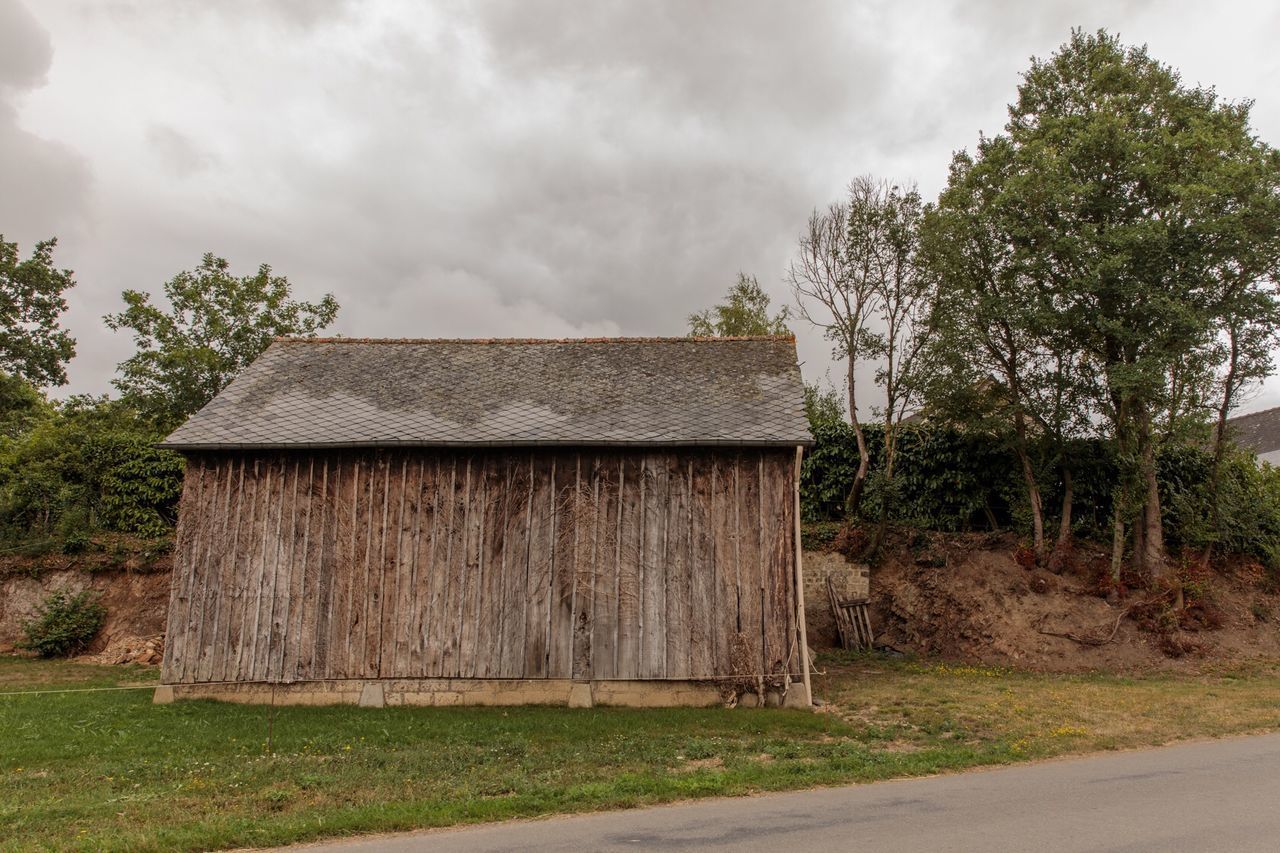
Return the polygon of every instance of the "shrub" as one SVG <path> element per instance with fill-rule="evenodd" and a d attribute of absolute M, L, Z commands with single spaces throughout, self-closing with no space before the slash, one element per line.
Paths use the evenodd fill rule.
<path fill-rule="evenodd" d="M 924 529 L 958 532 L 997 527 L 1028 534 L 1031 524 L 1020 468 L 1008 443 L 997 434 L 937 424 L 904 425 L 899 440 L 893 488 L 885 482 L 883 428 L 869 423 L 864 429 L 871 460 L 861 513 L 864 520 L 876 520 L 887 503 L 891 521 Z M 1174 554 L 1181 550 L 1199 552 L 1211 545 L 1219 552 L 1252 556 L 1269 570 L 1269 583 L 1280 587 L 1280 470 L 1257 465 L 1251 455 L 1234 448 L 1224 458 L 1217 498 L 1219 509 L 1215 523 L 1211 452 L 1197 443 L 1169 442 L 1157 455 L 1157 470 L 1167 544 Z M 1114 489 L 1121 476 L 1120 463 L 1110 442 L 1095 438 L 1075 439 L 1062 448 L 1052 448 L 1043 439 L 1032 437 L 1030 452 L 1040 487 L 1047 528 L 1052 530 L 1062 497 L 1061 468 L 1065 461 L 1073 474 L 1073 532 L 1080 537 L 1110 539 Z M 853 430 L 846 422 L 826 417 L 810 420 L 816 445 L 804 456 L 801 486 L 802 517 L 810 526 L 845 520 L 845 503 L 858 462 Z"/>
<path fill-rule="evenodd" d="M 102 627 L 107 612 L 93 590 L 84 590 L 69 597 L 64 591 L 57 591 L 47 597 L 37 612 L 37 618 L 24 624 L 24 639 L 17 644 L 18 648 L 35 652 L 45 658 L 70 656 L 83 650 Z"/>

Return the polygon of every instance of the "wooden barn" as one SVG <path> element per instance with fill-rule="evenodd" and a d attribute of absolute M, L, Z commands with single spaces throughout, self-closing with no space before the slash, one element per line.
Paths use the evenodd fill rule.
<path fill-rule="evenodd" d="M 263 702 L 677 704 L 810 702 L 798 531 L 798 475 L 802 448 L 810 443 L 793 338 L 562 339 L 558 340 L 415 340 L 281 339 L 163 443 L 187 455 L 159 702 L 191 696 Z"/>

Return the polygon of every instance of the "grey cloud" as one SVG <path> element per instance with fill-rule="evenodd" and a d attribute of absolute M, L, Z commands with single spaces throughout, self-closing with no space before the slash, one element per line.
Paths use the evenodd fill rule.
<path fill-rule="evenodd" d="M 24 93 L 43 84 L 51 63 L 53 54 L 49 35 L 23 5 L 15 0 L 0 0 L 0 233 L 30 241 L 56 235 L 78 225 L 81 219 L 90 177 L 86 164 L 69 147 L 34 134 L 20 126 L 16 104 Z"/>
<path fill-rule="evenodd" d="M 757 275 L 778 302 L 789 299 L 782 277 L 807 212 L 838 197 L 849 179 L 862 172 L 918 181 L 926 195 L 939 189 L 952 150 L 973 145 L 980 130 L 997 131 L 1030 55 L 1050 53 L 1072 26 L 1116 28 L 1132 41 L 1178 38 L 1192 17 L 1205 29 L 1215 18 L 1190 2 L 1171 13 L 1148 2 L 834 2 L 569 2 L 258 2 L 82 3 L 30 7 L 55 35 L 57 104 L 45 100 L 43 114 L 67 116 L 120 90 L 142 92 L 109 118 L 121 128 L 106 141 L 86 132 L 58 136 L 90 157 L 103 185 L 93 233 L 66 247 L 80 274 L 75 330 L 97 358 L 72 365 L 77 390 L 98 390 L 129 343 L 91 326 L 125 286 L 153 289 L 208 250 L 227 256 L 238 271 L 268 260 L 309 299 L 332 289 L 343 304 L 339 330 L 362 335 L 680 334 L 688 314 L 718 300 L 739 270 Z M 829 366 L 827 342 L 800 327 L 805 370 L 814 379 Z M 1174 64 L 1204 58 L 1208 33 L 1181 52 L 1158 56 Z M 1254 87 L 1242 95 L 1267 96 L 1266 70 L 1253 70 Z M 25 81 L 44 76 L 48 61 L 23 64 Z M 119 149 L 145 140 L 144 157 Z M 1248 41 L 1262 54 L 1266 39 Z"/>
<path fill-rule="evenodd" d="M 153 124 L 147 128 L 145 137 L 158 159 L 176 176 L 185 177 L 212 167 L 216 164 L 218 158 L 203 149 L 190 137 L 175 128 L 161 124 Z"/>
<path fill-rule="evenodd" d="M 28 89 L 42 83 L 51 61 L 52 48 L 49 36 L 23 5 L 15 0 L 0 0 L 0 85 L 17 89 Z"/>

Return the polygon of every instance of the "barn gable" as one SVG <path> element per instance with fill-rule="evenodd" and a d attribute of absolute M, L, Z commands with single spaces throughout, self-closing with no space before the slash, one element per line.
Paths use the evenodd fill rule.
<path fill-rule="evenodd" d="M 280 341 L 165 442 L 189 456 L 178 530 L 161 695 L 273 701 L 484 702 L 715 703 L 725 698 L 809 697 L 798 545 L 799 449 L 810 441 L 803 413 L 803 393 L 791 338 L 555 341 Z"/>

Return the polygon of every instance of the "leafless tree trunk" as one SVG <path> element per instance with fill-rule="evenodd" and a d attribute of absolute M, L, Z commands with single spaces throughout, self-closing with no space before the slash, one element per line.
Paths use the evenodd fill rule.
<path fill-rule="evenodd" d="M 851 219 L 850 232 L 862 231 L 869 243 L 877 294 L 877 306 L 881 329 L 876 338 L 883 363 L 878 375 L 884 394 L 883 420 L 884 424 L 886 494 L 871 551 L 878 551 L 882 545 L 892 507 L 896 451 L 901 423 L 906 415 L 915 405 L 922 391 L 924 349 L 932 327 L 927 322 L 930 305 L 930 290 L 918 256 L 922 203 L 914 185 L 904 190 L 885 181 L 875 182 L 867 177 L 865 214 Z"/>
<path fill-rule="evenodd" d="M 788 274 L 802 318 L 821 330 L 834 345 L 834 355 L 846 361 L 849 420 L 854 432 L 859 454 L 859 464 L 845 504 L 850 516 L 858 512 L 869 467 L 869 454 L 857 407 L 856 372 L 867 347 L 867 323 L 875 308 L 876 293 L 871 275 L 871 258 L 862 245 L 853 245 L 849 226 L 851 206 L 866 193 L 860 179 L 849 187 L 850 200 L 830 205 L 825 212 L 814 211 L 799 241 L 798 257 L 790 266 Z"/>

